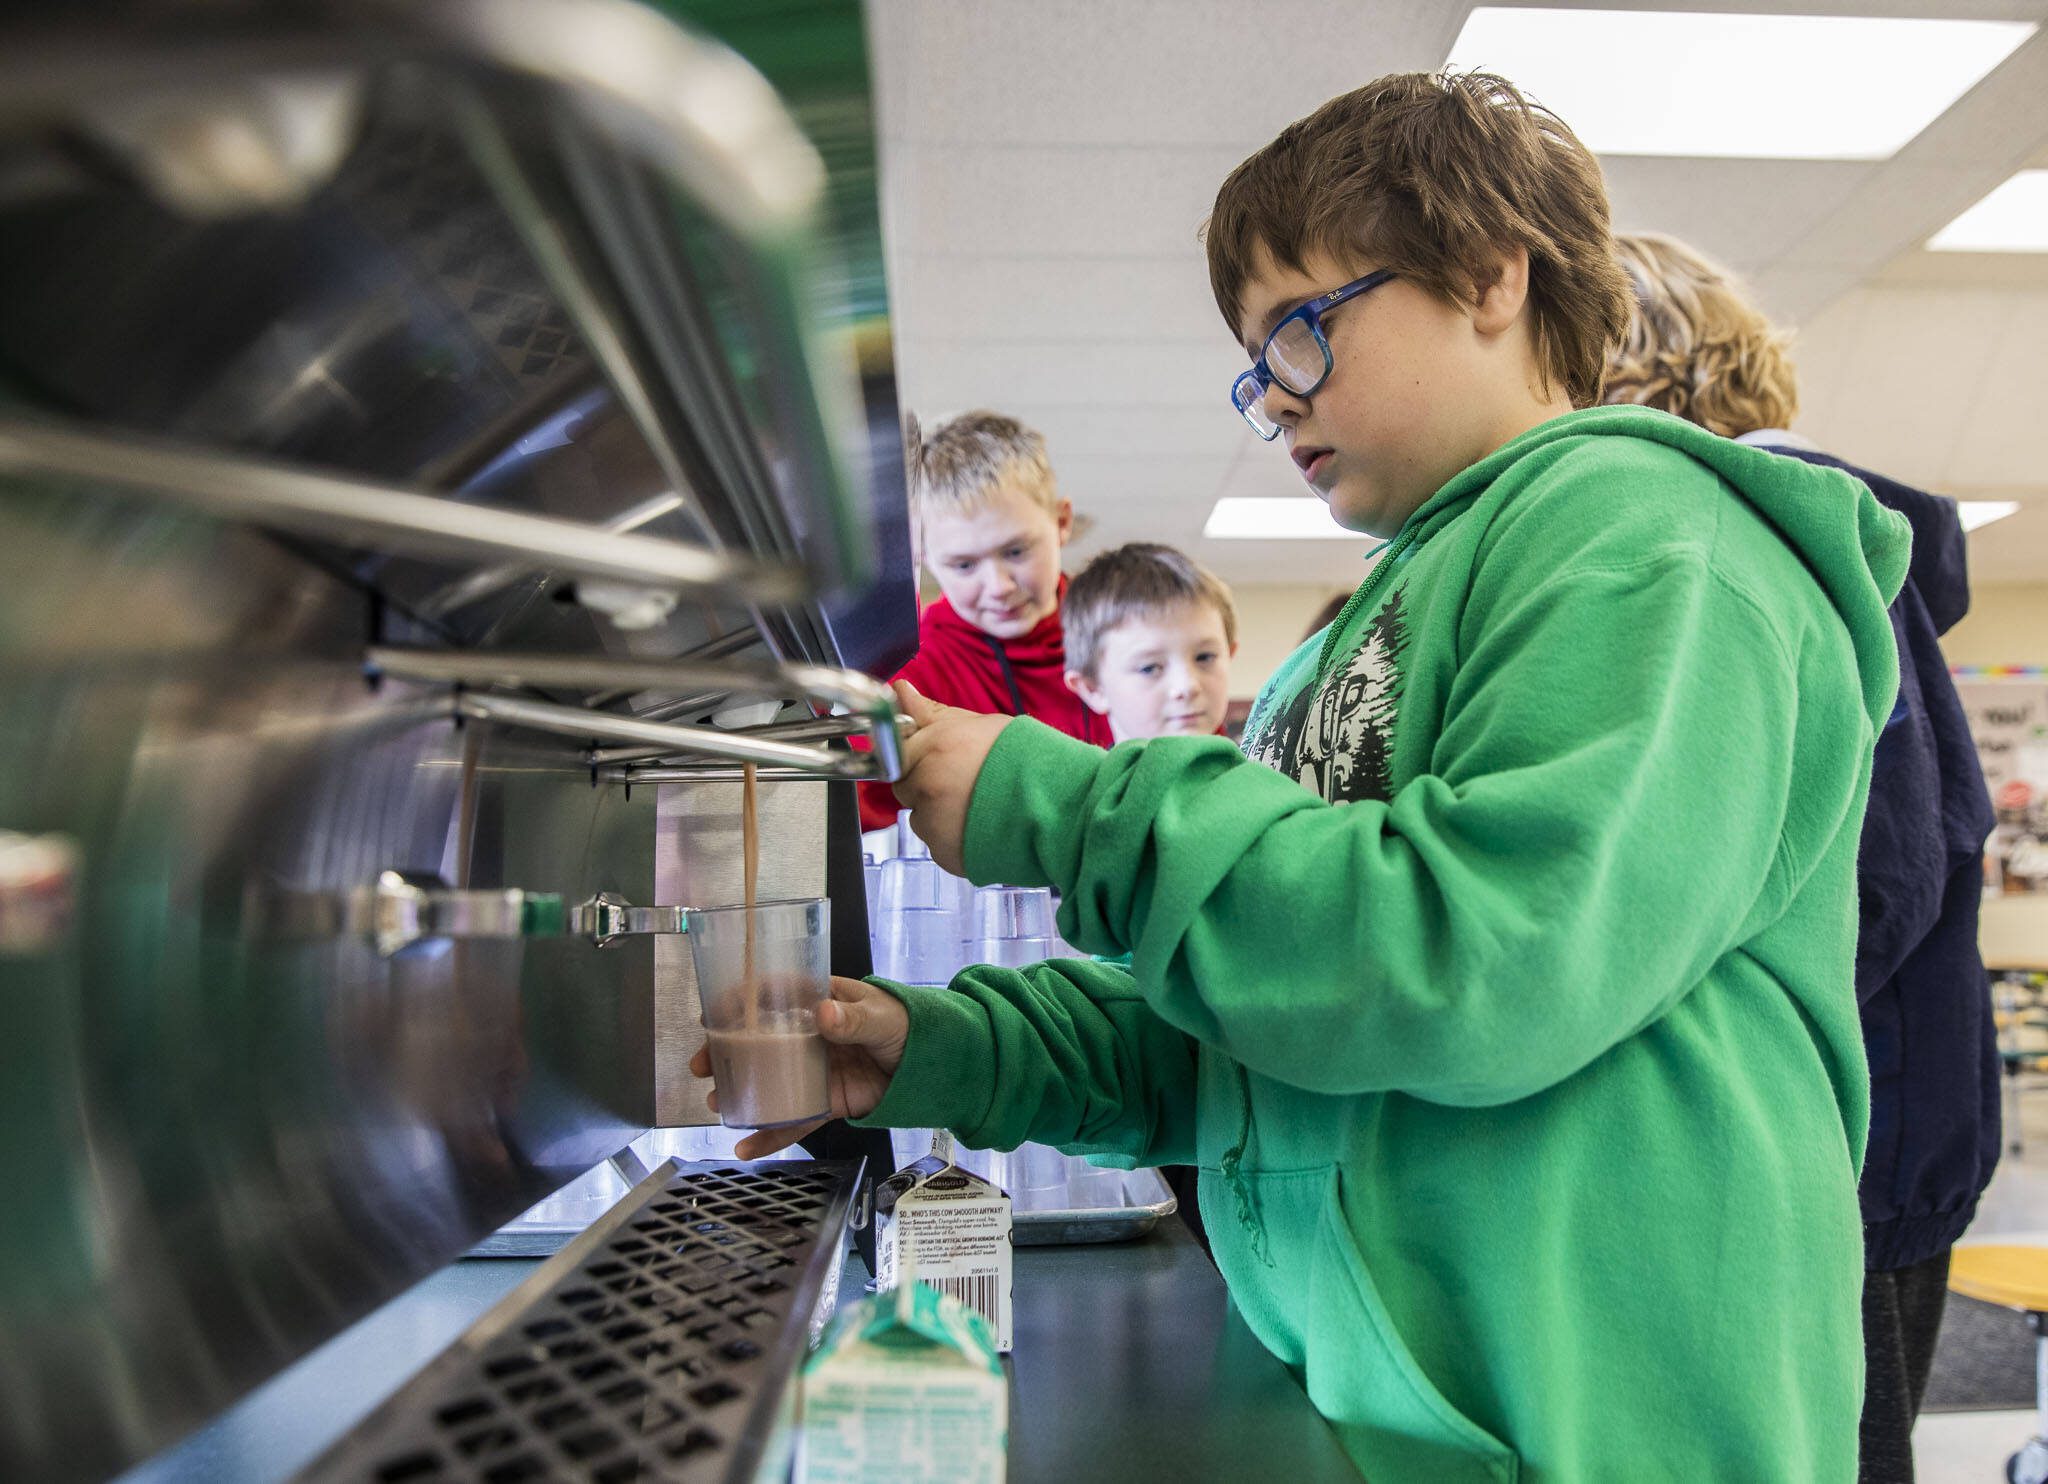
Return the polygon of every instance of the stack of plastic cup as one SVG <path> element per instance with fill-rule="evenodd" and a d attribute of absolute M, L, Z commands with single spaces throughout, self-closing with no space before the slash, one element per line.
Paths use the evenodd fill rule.
<path fill-rule="evenodd" d="M 880 864 L 879 904 L 872 947 L 877 974 L 907 984 L 944 985 L 961 966 L 961 927 L 953 891 L 947 885 L 944 872 L 928 857 L 899 857 Z"/>
<path fill-rule="evenodd" d="M 1054 954 L 1057 938 L 1054 930 L 1051 896 L 1047 889 L 997 885 L 979 888 L 974 894 L 972 928 L 968 951 L 969 961 L 1013 968 L 1039 962 Z"/>
<path fill-rule="evenodd" d="M 970 932 L 972 885 L 941 868 L 908 826 L 908 810 L 899 814 L 897 856 L 880 863 L 871 938 L 877 974 L 910 984 L 944 985 L 970 960 L 966 940 Z"/>
<path fill-rule="evenodd" d="M 879 896 L 881 873 L 881 865 L 872 854 L 863 853 L 863 862 L 865 905 L 871 943 L 875 936 L 880 919 L 879 908 Z"/>

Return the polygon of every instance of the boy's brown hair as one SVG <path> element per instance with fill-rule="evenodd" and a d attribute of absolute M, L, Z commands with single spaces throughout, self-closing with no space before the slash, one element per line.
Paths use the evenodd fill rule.
<path fill-rule="evenodd" d="M 906 475 L 913 515 L 920 524 L 931 513 L 974 510 L 1000 489 L 1014 489 L 1048 512 L 1056 510 L 1059 496 L 1042 434 L 1013 418 L 989 410 L 975 410 L 950 418 L 925 435 L 913 415 L 906 422 Z"/>
<path fill-rule="evenodd" d="M 1629 292 L 1611 247 L 1609 207 L 1599 164 L 1564 123 L 1497 75 L 1472 72 L 1392 74 L 1331 100 L 1239 165 L 1223 183 L 1204 232 L 1214 294 L 1234 336 L 1241 330 L 1243 292 L 1263 247 L 1279 265 L 1297 270 L 1318 250 L 1343 262 L 1388 269 L 1454 303 L 1473 304 L 1489 283 L 1489 267 L 1505 249 L 1526 248 L 1529 260 L 1529 302 L 1539 367 L 1546 381 L 1561 384 L 1576 408 L 1598 403 L 1607 349 L 1629 322 Z"/>
<path fill-rule="evenodd" d="M 1135 615 L 1154 615 L 1189 604 L 1210 606 L 1220 614 L 1227 644 L 1236 646 L 1237 619 L 1231 590 L 1222 580 L 1186 553 L 1167 545 L 1137 541 L 1097 555 L 1070 583 L 1060 612 L 1067 669 L 1096 680 L 1103 637 Z"/>
<path fill-rule="evenodd" d="M 1790 334 L 1776 329 L 1748 297 L 1734 276 L 1682 242 L 1659 233 L 1617 234 L 1617 255 L 1635 290 L 1636 310 L 1627 334 L 1610 359 L 1606 390 L 1607 401 L 1650 406 L 1677 415 L 1728 438 L 1771 428 L 1788 429 L 1798 410 L 1796 373 L 1789 352 Z"/>

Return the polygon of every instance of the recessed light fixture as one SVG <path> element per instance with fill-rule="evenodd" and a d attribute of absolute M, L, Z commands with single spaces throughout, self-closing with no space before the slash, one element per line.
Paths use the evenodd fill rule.
<path fill-rule="evenodd" d="M 1339 527 L 1322 501 L 1313 497 L 1258 498 L 1254 497 L 1226 497 L 1218 499 L 1204 527 L 1203 536 L 1216 539 L 1250 539 L 1273 540 L 1336 539 L 1364 542 L 1377 539 Z"/>
<path fill-rule="evenodd" d="M 1958 513 L 1963 529 L 1968 532 L 2016 513 L 2020 507 L 2018 502 L 2008 501 L 1963 500 L 1958 502 Z"/>
<path fill-rule="evenodd" d="M 2048 169 L 2033 169 L 2015 174 L 1937 233 L 1926 245 L 1933 251 L 2002 252 L 2048 252 Z"/>
<path fill-rule="evenodd" d="M 2035 32 L 2032 22 L 1505 7 L 1481 6 L 1471 12 L 1446 65 L 1501 73 L 1557 114 L 1596 152 L 1624 155 L 1870 160 L 1888 159 Z"/>

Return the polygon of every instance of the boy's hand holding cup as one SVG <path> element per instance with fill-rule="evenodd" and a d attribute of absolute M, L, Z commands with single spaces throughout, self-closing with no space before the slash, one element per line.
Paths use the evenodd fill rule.
<path fill-rule="evenodd" d="M 903 1054 L 908 1028 L 907 1011 L 895 996 L 861 980 L 833 976 L 830 1000 L 819 1006 L 816 1016 L 817 1031 L 829 1045 L 832 1116 L 855 1119 L 871 1113 L 886 1093 Z M 735 1154 L 742 1159 L 758 1159 L 798 1142 L 819 1127 L 824 1120 L 757 1131 L 735 1145 Z M 713 1076 L 709 1045 L 698 1050 L 688 1065 L 693 1076 L 707 1079 Z M 715 1087 L 708 1098 L 713 1111 L 718 1110 L 718 1095 Z"/>

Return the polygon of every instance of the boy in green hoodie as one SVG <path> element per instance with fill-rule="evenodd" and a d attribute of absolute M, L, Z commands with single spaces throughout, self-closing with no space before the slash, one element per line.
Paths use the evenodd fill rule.
<path fill-rule="evenodd" d="M 1296 1373 L 1368 1478 L 1382 1482 L 1853 1479 L 1861 1378 L 1859 1169 L 1868 1094 L 1852 980 L 1856 851 L 1876 728 L 1891 709 L 1897 668 L 1886 608 L 1906 569 L 1907 531 L 1851 477 L 1725 441 L 1668 415 L 1596 404 L 1605 349 L 1628 315 L 1597 164 L 1564 126 L 1497 77 L 1385 77 L 1292 125 L 1224 182 L 1206 236 L 1218 306 L 1252 361 L 1232 399 L 1255 431 L 1284 445 L 1342 525 L 1389 539 L 1351 603 L 1265 687 L 1240 754 L 1220 738 L 1165 738 L 1099 753 L 1028 720 L 977 716 L 904 695 L 918 723 L 900 792 L 937 860 L 978 880 L 1057 885 L 1067 939 L 1132 967 L 1060 960 L 1021 971 L 971 968 L 946 991 L 840 981 L 820 1023 L 834 1047 L 838 1112 L 883 1124 L 948 1126 L 979 1146 L 1038 1141 L 1195 1165 L 1215 1255 L 1249 1324 Z"/>

